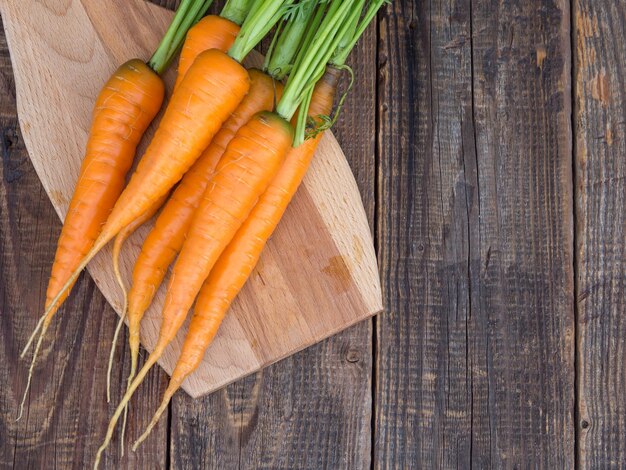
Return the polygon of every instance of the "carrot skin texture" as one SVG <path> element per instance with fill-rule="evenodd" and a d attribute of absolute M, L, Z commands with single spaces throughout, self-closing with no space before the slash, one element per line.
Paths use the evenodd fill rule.
<path fill-rule="evenodd" d="M 139 324 L 164 278 L 168 268 L 182 247 L 194 213 L 200 202 L 210 179 L 227 146 L 238 130 L 258 112 L 272 109 L 275 99 L 273 94 L 280 92 L 281 84 L 275 84 L 269 76 L 255 69 L 250 69 L 250 88 L 249 92 L 216 135 L 209 146 L 185 175 L 158 217 L 153 228 L 146 238 L 134 267 L 132 286 L 129 293 L 129 341 L 132 355 L 139 351 Z"/>
<path fill-rule="evenodd" d="M 208 15 L 203 18 L 188 31 L 181 51 L 178 66 L 178 73 L 174 88 L 175 91 L 182 81 L 187 72 L 199 54 L 206 50 L 213 49 L 217 49 L 225 52 L 231 47 L 235 40 L 240 28 L 237 24 L 227 19 L 214 15 Z"/>
<path fill-rule="evenodd" d="M 151 142 L 124 191 L 122 192 L 103 229 L 97 245 L 104 245 L 123 228 L 147 210 L 155 200 L 165 195 L 182 177 L 196 160 L 248 92 L 249 86 L 249 75 L 244 67 L 224 53 L 216 49 L 211 49 L 200 54 L 171 98 L 165 113 Z"/>
<path fill-rule="evenodd" d="M 274 113 L 262 112 L 257 114 L 237 132 L 223 156 L 196 212 L 181 251 L 175 264 L 168 285 L 157 349 L 171 342 L 182 324 L 201 287 L 219 256 L 246 218 L 281 166 L 293 140 L 293 130 L 290 124 Z"/>
<path fill-rule="evenodd" d="M 104 86 L 96 100 L 91 128 L 78 180 L 59 239 L 46 296 L 46 309 L 87 252 L 91 249 L 125 184 L 126 175 L 132 164 L 138 143 L 148 126 L 160 109 L 164 98 L 164 86 L 160 77 L 139 59 L 133 59 L 120 66 Z M 45 319 L 49 324 L 55 311 Z M 62 301 L 68 296 L 65 292 Z"/>
<path fill-rule="evenodd" d="M 308 169 L 322 134 L 318 134 L 315 138 L 307 140 L 299 146 L 290 150 L 283 165 L 274 179 L 252 210 L 249 216 L 221 255 L 203 286 L 197 299 L 187 336 L 166 393 L 171 397 L 188 375 L 198 367 L 232 302 L 243 287 L 257 263 L 265 245 L 275 229 L 302 181 Z M 313 118 L 320 115 L 327 115 L 331 112 L 340 72 L 336 69 L 330 68 L 316 86 L 308 113 Z"/>

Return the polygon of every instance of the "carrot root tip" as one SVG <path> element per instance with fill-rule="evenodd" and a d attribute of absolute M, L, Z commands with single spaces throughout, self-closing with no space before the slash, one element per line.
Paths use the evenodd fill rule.
<path fill-rule="evenodd" d="M 43 314 L 38 321 L 36 326 L 32 333 L 31 334 L 27 342 L 27 343 L 23 349 L 20 354 L 20 358 L 23 359 L 30 348 L 34 340 L 34 339 L 41 328 L 44 322 L 47 315 Z"/>
<path fill-rule="evenodd" d="M 124 320 L 126 315 L 124 310 L 123 315 L 119 318 L 113 338 L 110 351 L 108 364 L 107 371 L 107 383 L 106 387 L 107 395 L 107 403 L 111 402 L 110 401 L 110 393 L 111 377 L 113 362 L 114 357 L 119 334 L 124 323 Z"/>
<path fill-rule="evenodd" d="M 29 392 L 33 374 L 34 368 L 38 355 L 47 327 L 47 326 L 41 329 L 39 336 L 33 355 L 29 368 L 29 369 L 26 387 L 24 391 L 20 405 L 18 416 L 16 422 L 20 420 L 23 414 L 25 403 Z"/>
<path fill-rule="evenodd" d="M 127 423 L 128 409 L 128 405 L 127 405 L 124 410 L 120 439 L 120 447 L 121 455 L 123 458 L 125 451 L 125 447 L 124 443 L 125 439 L 125 432 Z"/>

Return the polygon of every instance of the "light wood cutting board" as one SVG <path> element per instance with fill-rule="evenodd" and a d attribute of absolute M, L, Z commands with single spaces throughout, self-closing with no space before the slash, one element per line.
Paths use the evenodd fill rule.
<path fill-rule="evenodd" d="M 379 276 L 371 235 L 356 183 L 339 145 L 329 131 L 321 142 L 309 173 L 276 232 L 268 244 L 257 267 L 229 313 L 198 371 L 182 386 L 193 397 L 201 396 L 319 341 L 382 310 Z M 92 106 L 100 87 L 118 65 L 133 57 L 147 60 L 162 36 L 172 16 L 172 12 L 140 0 L 0 0 L 0 9 L 12 60 L 16 86 L 18 114 L 23 136 L 33 164 L 59 216 L 64 217 L 77 177 L 88 133 Z M 120 291 L 112 275 L 110 250 L 105 250 L 89 265 L 89 272 L 111 305 L 119 312 L 121 302 Z M 164 293 L 162 288 L 142 324 L 142 344 L 151 351 L 157 336 Z M 149 223 L 126 243 L 121 263 L 127 282 L 143 239 L 151 227 Z M 171 373 L 186 331 L 186 325 L 160 362 L 166 372 Z M 153 132 L 152 127 L 144 139 L 140 155 Z M 171 70 L 166 78 L 170 90 L 174 75 Z M 258 64 L 260 56 L 256 54 L 247 65 Z"/>

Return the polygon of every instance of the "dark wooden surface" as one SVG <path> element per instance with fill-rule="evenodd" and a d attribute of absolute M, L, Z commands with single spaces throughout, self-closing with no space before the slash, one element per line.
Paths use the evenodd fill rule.
<path fill-rule="evenodd" d="M 626 352 L 624 348 L 626 333 L 626 210 L 626 45 L 624 41 L 624 26 L 626 22 L 626 6 L 620 2 L 588 0 L 576 0 L 573 9 L 573 23 L 575 31 L 575 99 L 574 120 L 575 150 L 574 168 L 575 172 L 576 236 L 576 290 L 577 318 L 578 404 L 579 435 L 578 460 L 582 466 L 593 468 L 618 468 L 626 465 Z"/>
<path fill-rule="evenodd" d="M 625 306 L 626 94 L 625 3 L 611 0 L 394 0 L 368 31 L 352 60 L 358 80 L 335 131 L 356 175 L 376 241 L 387 312 L 198 401 L 178 393 L 166 417 L 140 451 L 122 456 L 118 437 L 105 455 L 104 468 L 311 468 L 623 468 L 626 463 L 626 310 Z M 17 358 L 41 307 L 60 225 L 30 163 L 17 124 L 14 86 L 6 42 L 0 33 L 0 350 L 0 468 L 88 468 L 114 406 L 105 402 L 104 366 L 116 318 L 88 276 L 82 276 L 60 315 L 38 365 L 24 418 L 14 422 L 27 366 Z M 155 369 L 132 403 L 127 440 L 138 435 L 163 392 L 168 377 Z M 115 377 L 115 402 L 122 390 L 125 369 Z M 128 351 L 121 347 L 117 360 L 128 364 Z M 164 6 L 174 8 L 176 0 L 154 0 Z"/>

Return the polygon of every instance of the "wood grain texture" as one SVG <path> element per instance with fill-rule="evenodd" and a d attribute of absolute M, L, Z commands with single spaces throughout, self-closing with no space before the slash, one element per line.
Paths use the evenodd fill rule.
<path fill-rule="evenodd" d="M 273 365 L 256 374 L 200 400 L 192 400 L 183 394 L 176 395 L 172 404 L 171 457 L 172 466 L 176 468 L 313 469 L 366 469 L 370 466 L 371 372 L 371 321 L 366 321 Z M 373 27 L 368 30 L 352 56 L 356 79 L 355 87 L 348 97 L 340 120 L 334 129 L 358 182 L 370 223 L 373 227 L 374 206 L 375 66 L 376 31 Z M 341 315 L 341 307 L 337 305 L 336 313 Z M 220 3 L 213 7 L 219 11 Z"/>
<path fill-rule="evenodd" d="M 2 353 L 0 378 L 0 468 L 85 468 L 92 460 L 113 409 L 113 403 L 107 406 L 105 394 L 106 361 L 115 324 L 115 314 L 88 275 L 81 276 L 48 337 L 35 373 L 24 416 L 20 422 L 14 422 L 25 383 L 28 362 L 19 359 L 19 352 L 34 325 L 35 314 L 45 300 L 45 290 L 61 225 L 28 157 L 18 124 L 14 84 L 8 50 L 4 35 L 0 33 L 0 139 L 2 162 L 0 169 L 0 342 Z M 128 453 L 122 459 L 118 439 L 114 442 L 106 456 L 106 468 L 137 467 L 138 461 L 147 468 L 164 468 L 166 448 L 159 444 L 166 440 L 167 422 L 155 429 L 154 440 L 134 454 Z M 138 392 L 129 420 L 133 437 L 146 425 L 149 412 L 154 409 L 166 385 L 165 374 L 158 369 L 149 374 L 145 387 Z M 113 401 L 120 400 L 121 387 L 114 390 Z M 126 368 L 120 375 L 129 373 Z"/>
<path fill-rule="evenodd" d="M 567 2 L 466 0 L 419 2 L 396 0 L 381 19 L 379 45 L 379 166 L 378 245 L 386 313 L 377 319 L 375 468 L 574 468 L 574 348 L 571 145 L 570 108 L 569 6 Z"/>
<path fill-rule="evenodd" d="M 623 2 L 576 0 L 574 4 L 575 69 L 575 165 L 577 282 L 578 364 L 579 463 L 581 468 L 622 468 L 626 459 L 626 352 L 624 348 L 626 333 L 626 205 L 626 46 L 623 39 L 626 19 L 626 6 Z"/>
<path fill-rule="evenodd" d="M 193 397 L 203 395 L 317 342 L 382 310 L 378 270 L 371 235 L 356 183 L 337 141 L 330 132 L 325 135 L 303 184 L 265 250 L 259 264 L 235 302 L 198 370 L 185 381 L 183 388 Z M 75 185 L 90 124 L 90 109 L 103 77 L 109 76 L 117 65 L 133 57 L 148 58 L 162 36 L 173 13 L 142 1 L 108 0 L 74 0 L 64 5 L 54 1 L 38 3 L 7 3 L 3 5 L 4 24 L 12 56 L 18 96 L 18 114 L 31 159 L 59 215 L 64 216 Z M 111 266 L 111 249 L 105 249 L 89 264 L 89 271 L 106 298 L 119 312 L 123 298 Z M 150 351 L 158 338 L 167 279 L 142 320 L 142 344 Z M 149 222 L 127 241 L 121 257 L 121 272 L 129 285 L 133 266 L 145 236 L 151 227 Z M 160 362 L 167 372 L 172 372 L 186 333 L 185 326 Z M 261 64 L 258 54 L 246 62 L 248 66 Z M 70 31 L 82 39 L 78 45 L 71 38 Z M 144 136 L 144 144 L 149 141 L 154 126 Z M 170 89 L 174 79 L 171 72 L 166 79 Z"/>

